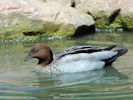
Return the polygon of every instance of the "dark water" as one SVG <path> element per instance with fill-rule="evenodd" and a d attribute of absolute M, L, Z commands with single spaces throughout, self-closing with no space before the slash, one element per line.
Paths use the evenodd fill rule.
<path fill-rule="evenodd" d="M 100 33 L 96 35 L 75 40 L 60 40 L 42 41 L 47 44 L 52 48 L 54 52 L 60 51 L 62 49 L 76 45 L 81 45 L 92 44 L 101 46 L 105 46 L 113 44 L 117 44 L 119 48 L 120 47 L 128 48 L 129 52 L 124 56 L 117 60 L 112 66 L 102 70 L 91 71 L 89 72 L 76 73 L 72 74 L 50 75 L 35 73 L 34 68 L 37 62 L 37 60 L 33 59 L 28 62 L 24 62 L 24 58 L 26 54 L 26 53 L 34 43 L 9 44 L 5 45 L 0 44 L 0 100 L 54 100 L 52 99 L 59 100 L 114 100 L 133 100 L 133 35 L 125 33 L 126 34 L 110 34 L 112 33 L 106 34 L 100 34 Z"/>

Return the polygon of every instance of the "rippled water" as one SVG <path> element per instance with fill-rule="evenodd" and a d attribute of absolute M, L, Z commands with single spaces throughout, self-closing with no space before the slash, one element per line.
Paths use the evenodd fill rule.
<path fill-rule="evenodd" d="M 36 59 L 31 60 L 28 62 L 24 62 L 24 58 L 26 54 L 26 53 L 29 49 L 34 43 L 14 44 L 12 44 L 0 45 L 0 100 L 53 100 L 51 99 L 60 100 L 65 100 L 63 99 L 72 100 L 127 100 L 133 100 L 133 44 L 133 35 L 131 34 L 100 34 L 100 33 L 96 35 L 75 40 L 62 40 L 42 41 L 45 43 L 49 45 L 53 50 L 55 52 L 68 47 L 76 45 L 93 44 L 97 45 L 104 46 L 112 44 L 116 44 L 120 46 L 117 47 L 125 47 L 129 49 L 129 52 L 124 56 L 117 60 L 112 66 L 102 70 L 98 70 L 94 71 L 78 73 L 70 74 L 63 74 L 59 75 L 51 74 L 53 75 L 35 73 L 34 69 L 35 65 L 36 65 L 37 61 Z"/>

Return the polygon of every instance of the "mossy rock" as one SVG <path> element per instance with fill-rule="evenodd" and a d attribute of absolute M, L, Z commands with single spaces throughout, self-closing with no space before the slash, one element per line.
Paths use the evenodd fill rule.
<path fill-rule="evenodd" d="M 0 27 L 0 40 L 3 41 L 3 40 L 6 41 L 15 41 L 13 40 L 22 41 L 35 40 L 42 39 L 50 37 L 57 37 L 55 38 L 62 37 L 68 37 L 73 35 L 75 30 L 75 27 L 74 29 L 73 25 L 56 24 L 52 22 L 46 22 L 39 20 L 32 20 L 20 14 L 19 14 L 13 13 L 15 14 L 7 15 L 9 16 L 0 15 L 0 20 L 1 20 L 6 23 L 2 23 L 2 25 Z M 37 34 L 33 36 L 31 35 L 26 35 L 23 33 L 29 33 L 27 32 L 31 33 L 34 32 L 32 33 L 37 33 Z"/>
<path fill-rule="evenodd" d="M 104 16 L 100 18 L 97 19 L 95 23 L 96 28 L 114 28 L 112 29 L 116 28 L 121 27 L 121 23 L 122 19 L 120 14 L 119 16 L 116 17 L 114 22 L 113 23 L 109 25 L 108 22 L 109 24 L 109 20 L 108 16 Z"/>
<path fill-rule="evenodd" d="M 108 20 L 107 17 L 103 17 L 98 19 L 97 19 L 95 23 L 96 28 L 104 28 L 108 27 L 107 24 Z"/>
<path fill-rule="evenodd" d="M 133 31 L 133 14 L 130 18 L 130 16 L 124 16 L 123 19 L 122 23 L 121 23 L 123 28 L 126 28 Z"/>
<path fill-rule="evenodd" d="M 94 17 L 96 20 L 95 24 L 96 28 L 109 29 L 115 29 L 113 30 L 120 28 L 122 28 L 124 30 L 133 31 L 133 14 L 128 15 L 124 15 L 120 13 L 120 9 L 116 10 L 113 12 L 112 13 L 110 16 L 103 12 L 102 11 L 96 14 Z"/>

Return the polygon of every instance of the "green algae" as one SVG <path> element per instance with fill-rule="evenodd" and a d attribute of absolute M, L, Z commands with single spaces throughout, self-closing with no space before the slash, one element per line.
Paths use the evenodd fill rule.
<path fill-rule="evenodd" d="M 98 18 L 95 23 L 96 28 L 100 28 L 109 29 L 107 28 L 112 29 L 123 28 L 124 31 L 125 29 L 125 28 L 131 31 L 133 31 L 133 16 L 122 16 L 120 13 L 115 19 L 115 21 L 109 25 L 108 22 L 109 24 L 109 17 L 106 15 L 100 15 L 102 16 Z"/>
<path fill-rule="evenodd" d="M 15 14 L 5 15 L 0 15 L 0 19 L 2 23 L 1 22 L 0 29 L 0 41 L 35 41 L 41 39 L 46 39 L 50 37 L 58 38 L 63 37 L 68 37 L 73 35 L 75 31 L 75 27 L 74 29 L 73 25 L 58 24 L 51 22 L 46 22 L 39 20 L 35 20 L 28 18 L 25 16 L 20 14 L 14 13 Z M 34 35 L 36 36 L 32 36 L 32 34 L 28 34 L 26 35 L 23 33 L 28 33 L 32 32 L 41 33 L 39 34 Z"/>
<path fill-rule="evenodd" d="M 133 15 L 131 16 L 125 16 L 123 17 L 123 21 L 122 21 L 128 29 L 132 29 L 133 31 Z"/>

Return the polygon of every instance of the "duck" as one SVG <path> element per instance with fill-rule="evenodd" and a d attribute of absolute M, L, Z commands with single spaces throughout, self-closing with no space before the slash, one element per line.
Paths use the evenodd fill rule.
<path fill-rule="evenodd" d="M 25 59 L 25 61 L 29 61 L 27 60 L 34 58 L 38 59 L 38 62 L 35 68 L 37 72 L 52 73 L 72 73 L 88 71 L 96 70 L 106 68 L 106 67 L 111 65 L 116 59 L 125 54 L 128 52 L 128 49 L 124 48 L 122 48 L 114 50 L 112 49 L 116 47 L 116 45 L 112 45 L 107 47 L 101 48 L 97 46 L 86 45 L 80 46 L 74 46 L 63 50 L 55 54 L 52 51 L 46 44 L 42 43 L 38 43 L 34 45 L 33 46 L 28 53 Z"/>

